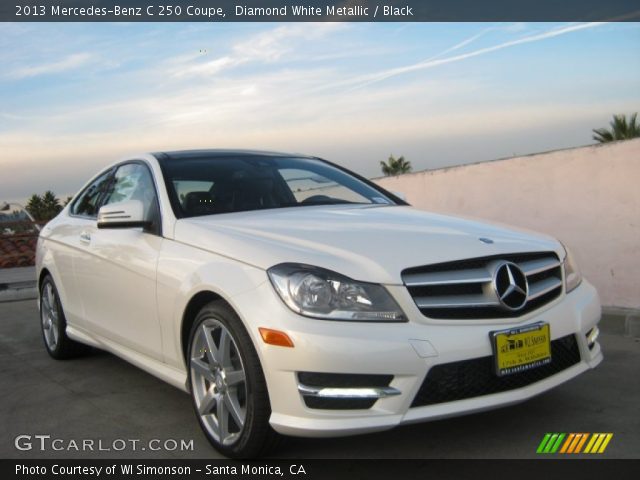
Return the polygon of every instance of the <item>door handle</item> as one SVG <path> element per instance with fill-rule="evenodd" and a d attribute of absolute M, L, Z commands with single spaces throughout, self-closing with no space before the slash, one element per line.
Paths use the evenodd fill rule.
<path fill-rule="evenodd" d="M 82 242 L 89 243 L 91 240 L 91 236 L 89 232 L 85 231 L 84 231 L 80 233 L 80 241 Z"/>

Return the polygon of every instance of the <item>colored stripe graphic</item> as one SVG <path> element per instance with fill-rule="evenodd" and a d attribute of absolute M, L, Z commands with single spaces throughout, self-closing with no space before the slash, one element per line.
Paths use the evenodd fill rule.
<path fill-rule="evenodd" d="M 589 453 L 593 454 L 597 453 L 599 454 L 604 452 L 610 441 L 613 435 L 612 433 L 596 433 L 598 434 L 593 434 L 592 438 L 587 446 L 584 453 Z"/>
<path fill-rule="evenodd" d="M 538 447 L 536 451 L 536 453 L 543 453 L 545 447 L 552 434 L 548 433 L 546 433 Z"/>
<path fill-rule="evenodd" d="M 563 453 L 562 454 L 566 453 L 567 450 L 574 439 L 576 434 L 575 433 L 571 433 L 567 438 L 559 453 Z"/>
<path fill-rule="evenodd" d="M 581 453 L 598 454 L 604 453 L 613 436 L 613 433 L 571 433 L 567 434 L 563 433 L 546 433 L 543 438 L 536 451 L 539 454 L 552 454 L 556 453 L 565 454 L 577 454 Z"/>
<path fill-rule="evenodd" d="M 567 434 L 563 433 L 547 433 L 543 438 L 536 451 L 538 453 L 552 454 L 557 452 L 561 445 L 563 440 Z"/>
<path fill-rule="evenodd" d="M 594 434 L 589 441 L 585 450 L 585 453 L 590 453 L 592 448 L 594 444 L 597 439 L 598 434 Z"/>
<path fill-rule="evenodd" d="M 553 434 L 552 434 L 543 451 L 543 453 L 551 453 L 551 449 L 557 439 L 558 435 L 559 434 L 555 433 Z"/>
<path fill-rule="evenodd" d="M 577 433 L 574 438 L 574 439 L 567 452 L 568 454 L 574 453 L 575 450 L 579 442 L 581 441 L 582 437 L 583 434 Z"/>
<path fill-rule="evenodd" d="M 613 434 L 612 433 L 608 433 L 607 432 L 606 437 L 600 448 L 598 452 L 599 454 L 604 453 L 605 450 L 611 440 L 613 436 Z"/>
<path fill-rule="evenodd" d="M 589 436 L 589 434 L 587 433 L 583 433 L 581 438 L 574 452 L 575 454 L 580 453 L 584 444 Z"/>
<path fill-rule="evenodd" d="M 550 453 L 556 453 L 560 446 L 562 441 L 565 437 L 565 433 L 560 433 L 555 443 L 552 448 L 551 447 Z"/>

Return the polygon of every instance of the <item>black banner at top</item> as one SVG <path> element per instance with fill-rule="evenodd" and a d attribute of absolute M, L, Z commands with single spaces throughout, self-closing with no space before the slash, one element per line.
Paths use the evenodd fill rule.
<path fill-rule="evenodd" d="M 570 21 L 588 22 L 595 21 L 640 21 L 640 2 L 636 0 L 346 0 L 339 1 L 287 0 L 120 0 L 113 1 L 89 0 L 6 0 L 0 4 L 0 21 L 5 22 L 313 22 L 321 21 L 334 22 L 457 22 Z"/>

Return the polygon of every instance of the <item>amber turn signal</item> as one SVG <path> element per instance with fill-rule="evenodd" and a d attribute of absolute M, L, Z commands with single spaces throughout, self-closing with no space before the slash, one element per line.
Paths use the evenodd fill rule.
<path fill-rule="evenodd" d="M 264 342 L 271 345 L 294 348 L 294 344 L 287 334 L 281 331 L 260 327 L 259 331 Z"/>

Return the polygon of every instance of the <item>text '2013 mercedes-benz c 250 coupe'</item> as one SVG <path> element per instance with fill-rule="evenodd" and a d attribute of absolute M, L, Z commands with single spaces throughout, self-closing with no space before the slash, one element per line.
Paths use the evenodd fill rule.
<path fill-rule="evenodd" d="M 598 364 L 603 358 L 597 339 L 600 308 L 597 292 L 581 275 L 566 247 L 551 237 L 415 210 L 398 196 L 345 169 L 318 158 L 266 152 L 205 150 L 143 154 L 114 164 L 92 179 L 40 233 L 37 252 L 40 318 L 45 346 L 53 358 L 69 358 L 93 346 L 113 353 L 190 394 L 199 424 L 214 447 L 227 456 L 239 458 L 259 456 L 275 443 L 278 435 L 328 437 L 384 430 L 394 426 L 474 412 L 520 402 L 563 383 Z"/>

